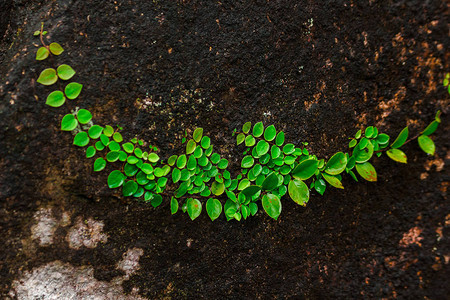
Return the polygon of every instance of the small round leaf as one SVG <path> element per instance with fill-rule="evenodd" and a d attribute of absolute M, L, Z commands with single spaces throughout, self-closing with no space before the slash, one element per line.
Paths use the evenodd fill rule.
<path fill-rule="evenodd" d="M 63 118 L 61 122 L 61 130 L 66 131 L 71 131 L 75 129 L 77 127 L 78 123 L 78 122 L 73 114 L 66 114 Z"/>
<path fill-rule="evenodd" d="M 75 82 L 70 82 L 72 83 L 67 84 L 64 91 L 67 98 L 72 100 L 77 98 L 81 92 L 83 85 L 79 83 Z"/>
<path fill-rule="evenodd" d="M 109 188 L 116 188 L 120 187 L 123 183 L 126 177 L 125 175 L 118 170 L 113 170 L 109 175 L 107 179 L 107 181 Z"/>
<path fill-rule="evenodd" d="M 74 138 L 73 144 L 77 146 L 83 147 L 87 145 L 88 144 L 90 140 L 87 133 L 85 132 L 79 132 Z"/>
<path fill-rule="evenodd" d="M 36 55 L 36 60 L 45 60 L 49 55 L 49 50 L 45 47 L 40 47 L 37 52 Z"/>
<path fill-rule="evenodd" d="M 47 68 L 41 72 L 39 78 L 38 76 L 37 82 L 42 84 L 45 85 L 50 85 L 54 84 L 57 80 L 58 78 L 56 74 L 56 70 L 52 68 Z"/>
<path fill-rule="evenodd" d="M 213 221 L 219 217 L 222 211 L 222 205 L 220 201 L 216 199 L 211 198 L 207 200 L 206 207 L 206 208 L 208 215 L 211 219 Z"/>
<path fill-rule="evenodd" d="M 49 48 L 52 54 L 56 55 L 60 55 L 64 50 L 58 43 L 54 42 L 49 45 Z"/>
<path fill-rule="evenodd" d="M 62 79 L 63 80 L 68 80 L 74 76 L 76 72 L 73 69 L 73 68 L 66 64 L 61 64 L 63 65 L 58 66 L 57 71 L 58 77 Z"/>
<path fill-rule="evenodd" d="M 86 124 L 92 119 L 92 115 L 88 110 L 84 109 L 80 109 L 77 114 L 78 121 L 82 124 Z"/>
<path fill-rule="evenodd" d="M 52 107 L 58 107 L 62 106 L 65 102 L 65 100 L 64 93 L 61 91 L 53 91 L 53 92 L 49 94 L 46 100 L 46 104 Z"/>

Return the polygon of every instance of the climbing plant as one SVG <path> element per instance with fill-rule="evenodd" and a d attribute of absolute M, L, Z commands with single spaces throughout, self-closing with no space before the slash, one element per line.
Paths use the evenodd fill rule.
<path fill-rule="evenodd" d="M 287 194 L 297 204 L 306 205 L 309 200 L 311 189 L 322 195 L 329 186 L 343 190 L 342 177 L 346 173 L 357 182 L 360 178 L 372 182 L 377 180 L 377 173 L 370 161 L 373 157 L 385 154 L 391 159 L 399 163 L 407 163 L 407 155 L 399 148 L 416 139 L 420 148 L 427 154 L 434 155 L 435 145 L 430 136 L 437 128 L 441 121 L 439 110 L 432 122 L 418 135 L 410 138 L 408 126 L 404 128 L 393 141 L 388 134 L 379 132 L 378 127 L 370 126 L 363 131 L 359 129 L 354 136 L 349 139 L 349 153 L 339 152 L 333 155 L 327 160 L 319 158 L 307 150 L 308 142 L 297 145 L 286 142 L 284 132 L 276 129 L 274 125 L 265 126 L 262 122 L 243 124 L 241 129 L 233 131 L 237 146 L 242 148 L 243 157 L 240 163 L 241 170 L 235 178 L 227 169 L 229 164 L 228 160 L 215 151 L 210 139 L 201 128 L 196 128 L 189 137 L 186 131 L 182 141 L 185 146 L 184 153 L 161 159 L 159 155 L 159 149 L 153 145 L 148 146 L 143 140 L 136 137 L 127 142 L 123 139 L 121 126 L 94 124 L 91 112 L 77 107 L 62 117 L 60 130 L 73 132 L 73 145 L 85 148 L 85 157 L 93 159 L 93 171 L 98 172 L 103 171 L 108 163 L 113 165 L 115 169 L 108 174 L 107 183 L 110 189 L 122 188 L 122 196 L 140 198 L 154 207 L 161 205 L 164 196 L 170 199 L 170 210 L 173 215 L 180 210 L 188 214 L 192 220 L 196 219 L 204 209 L 213 222 L 223 213 L 228 220 L 235 219 L 240 221 L 256 214 L 260 206 L 272 219 L 278 219 L 282 209 L 281 198 Z M 62 65 L 43 69 L 36 82 L 49 87 L 60 81 L 65 85 L 64 89 L 51 91 L 46 98 L 46 104 L 52 107 L 62 107 L 68 100 L 77 100 L 84 86 L 72 80 L 77 72 L 67 64 Z M 41 29 L 33 33 L 40 38 L 42 46 L 37 49 L 36 60 L 42 61 L 53 55 L 61 55 L 64 51 L 61 45 L 55 42 L 47 45 L 42 37 L 47 33 L 41 24 Z M 449 85 L 447 74 L 444 83 L 445 87 Z"/>

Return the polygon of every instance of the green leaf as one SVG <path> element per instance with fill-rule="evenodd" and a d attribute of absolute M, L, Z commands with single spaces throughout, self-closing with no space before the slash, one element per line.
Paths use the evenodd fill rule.
<path fill-rule="evenodd" d="M 241 162 L 241 167 L 244 168 L 249 168 L 253 166 L 254 162 L 254 160 L 252 156 L 250 155 L 248 155 L 244 157 Z"/>
<path fill-rule="evenodd" d="M 98 139 L 102 133 L 103 129 L 104 128 L 98 125 L 94 125 L 90 127 L 88 131 L 89 137 L 93 139 Z"/>
<path fill-rule="evenodd" d="M 271 125 L 267 127 L 264 132 L 264 139 L 268 141 L 272 141 L 276 136 L 276 130 L 274 125 Z"/>
<path fill-rule="evenodd" d="M 228 165 L 228 160 L 226 159 L 221 159 L 218 164 L 218 168 L 221 169 L 226 169 Z"/>
<path fill-rule="evenodd" d="M 181 179 L 181 172 L 180 170 L 175 168 L 174 170 L 173 168 L 172 175 L 172 180 L 175 184 L 176 183 Z"/>
<path fill-rule="evenodd" d="M 171 209 L 171 213 L 172 215 L 176 213 L 178 211 L 179 205 L 179 204 L 176 198 L 172 197 L 171 198 L 171 204 L 170 202 Z"/>
<path fill-rule="evenodd" d="M 352 156 L 355 157 L 356 162 L 361 163 L 368 161 L 372 156 L 374 151 L 374 148 L 371 142 L 368 142 L 365 148 L 364 149 L 360 149 L 360 147 L 355 147 L 353 150 Z"/>
<path fill-rule="evenodd" d="M 134 176 L 138 171 L 139 170 L 137 166 L 132 164 L 126 163 L 124 167 L 124 173 L 129 177 Z"/>
<path fill-rule="evenodd" d="M 32 34 L 35 36 L 39 36 L 40 35 L 40 31 L 38 31 L 40 30 L 36 31 Z"/>
<path fill-rule="evenodd" d="M 140 168 L 144 173 L 148 175 L 152 173 L 153 173 L 154 169 L 153 169 L 152 165 L 151 165 L 147 163 L 143 163 L 141 167 Z"/>
<path fill-rule="evenodd" d="M 121 148 L 120 144 L 114 141 L 111 141 L 108 145 L 109 149 L 112 151 L 120 151 L 121 149 Z"/>
<path fill-rule="evenodd" d="M 295 145 L 294 145 L 290 143 L 291 144 L 286 144 L 283 148 L 283 152 L 287 155 L 289 155 L 293 153 L 294 153 L 295 149 Z"/>
<path fill-rule="evenodd" d="M 278 146 L 274 145 L 272 145 L 271 150 L 271 158 L 274 159 L 278 158 L 281 154 L 281 150 Z"/>
<path fill-rule="evenodd" d="M 206 205 L 206 209 L 208 214 L 212 221 L 213 221 L 219 217 L 222 211 L 222 205 L 220 201 L 216 199 L 211 198 L 207 201 Z"/>
<path fill-rule="evenodd" d="M 283 144 L 285 140 L 285 136 L 284 132 L 280 131 L 277 135 L 276 138 L 276 142 L 275 140 L 276 145 L 281 147 Z"/>
<path fill-rule="evenodd" d="M 192 139 L 191 139 L 187 142 L 186 147 L 186 154 L 190 154 L 193 153 L 196 147 L 196 142 Z"/>
<path fill-rule="evenodd" d="M 339 174 L 344 171 L 347 164 L 347 158 L 345 154 L 341 152 L 338 152 L 330 158 L 326 165 L 325 170 L 325 172 L 331 175 L 335 175 Z"/>
<path fill-rule="evenodd" d="M 91 157 L 95 156 L 96 152 L 96 150 L 94 146 L 89 146 L 86 150 L 86 156 L 87 158 L 91 158 Z"/>
<path fill-rule="evenodd" d="M 365 162 L 361 164 L 356 164 L 356 169 L 359 175 L 365 179 L 365 180 L 373 182 L 377 181 L 377 174 L 375 169 L 372 164 L 369 163 L 369 162 Z"/>
<path fill-rule="evenodd" d="M 258 209 L 258 207 L 256 203 L 251 203 L 250 202 L 249 207 L 250 212 L 252 215 L 253 216 L 257 213 Z"/>
<path fill-rule="evenodd" d="M 189 198 L 187 201 L 187 210 L 188 214 L 192 220 L 196 219 L 201 213 L 202 209 L 202 205 L 200 201 L 197 199 Z"/>
<path fill-rule="evenodd" d="M 264 127 L 262 122 L 259 122 L 254 125 L 253 130 L 252 132 L 254 137 L 258 137 L 262 135 L 264 130 Z"/>
<path fill-rule="evenodd" d="M 78 121 L 76 120 L 74 115 L 70 114 L 66 114 L 63 118 L 61 122 L 61 130 L 66 131 L 70 131 L 74 130 L 77 126 L 78 125 Z"/>
<path fill-rule="evenodd" d="M 186 155 L 182 154 L 184 155 L 180 155 L 177 160 L 176 163 L 177 168 L 182 169 L 186 166 L 187 160 Z"/>
<path fill-rule="evenodd" d="M 359 129 L 355 135 L 355 138 L 358 139 L 361 137 L 362 131 L 360 130 Z"/>
<path fill-rule="evenodd" d="M 49 48 L 52 54 L 56 55 L 60 55 L 64 50 L 58 43 L 54 42 L 49 45 Z"/>
<path fill-rule="evenodd" d="M 216 181 L 214 181 L 211 186 L 211 190 L 214 195 L 218 196 L 222 194 L 224 192 L 225 188 L 224 183 L 220 183 Z"/>
<path fill-rule="evenodd" d="M 370 126 L 366 128 L 365 132 L 365 136 L 368 138 L 372 138 L 374 135 L 375 131 L 373 126 Z"/>
<path fill-rule="evenodd" d="M 65 98 L 63 92 L 61 91 L 52 91 L 48 96 L 46 100 L 46 104 L 52 107 L 58 107 L 62 106 L 65 102 Z"/>
<path fill-rule="evenodd" d="M 356 146 L 357 142 L 357 140 L 356 139 L 352 139 L 349 143 L 349 148 L 352 148 Z"/>
<path fill-rule="evenodd" d="M 259 156 L 261 156 L 265 154 L 269 151 L 270 147 L 270 146 L 265 140 L 261 140 L 257 143 L 256 147 L 256 151 Z"/>
<path fill-rule="evenodd" d="M 37 80 L 37 82 L 42 84 L 45 85 L 50 85 L 54 84 L 57 80 L 58 78 L 56 74 L 56 70 L 52 68 L 47 68 L 41 72 Z"/>
<path fill-rule="evenodd" d="M 326 184 L 324 180 L 323 179 L 319 179 L 314 182 L 314 187 L 317 192 L 321 195 L 323 195 L 326 189 Z"/>
<path fill-rule="evenodd" d="M 103 131 L 103 132 L 107 137 L 111 137 L 113 135 L 114 131 L 113 127 L 109 125 L 106 125 Z"/>
<path fill-rule="evenodd" d="M 101 151 L 105 148 L 104 144 L 100 141 L 97 141 L 95 144 L 95 148 L 99 151 Z"/>
<path fill-rule="evenodd" d="M 343 189 L 345 189 L 344 188 L 341 182 L 337 177 L 324 173 L 322 173 L 323 178 L 332 186 L 336 188 Z"/>
<path fill-rule="evenodd" d="M 187 163 L 187 169 L 190 170 L 195 170 L 195 169 L 197 166 L 197 161 L 193 155 L 190 155 L 188 160 Z"/>
<path fill-rule="evenodd" d="M 297 165 L 298 166 L 294 168 L 292 172 L 291 172 L 293 177 L 297 179 L 304 180 L 308 179 L 312 176 L 314 175 L 318 168 L 319 161 L 317 159 L 311 158 L 313 159 L 308 159 L 303 161 Z"/>
<path fill-rule="evenodd" d="M 402 163 L 407 163 L 407 158 L 406 154 L 402 151 L 398 149 L 390 149 L 385 153 L 393 160 Z"/>
<path fill-rule="evenodd" d="M 276 220 L 277 220 L 279 216 L 281 213 L 282 207 L 280 199 L 275 195 L 273 194 L 267 194 L 263 196 L 262 201 L 262 205 L 267 214 L 272 218 Z"/>
<path fill-rule="evenodd" d="M 86 124 L 87 123 L 92 119 L 92 115 L 88 110 L 84 109 L 80 109 L 77 114 L 78 121 L 82 124 Z"/>
<path fill-rule="evenodd" d="M 177 155 L 173 155 L 169 157 L 168 161 L 167 161 L 170 166 L 173 166 L 176 162 L 178 156 Z"/>
<path fill-rule="evenodd" d="M 58 77 L 62 79 L 63 80 L 68 80 L 74 76 L 76 72 L 70 66 L 66 64 L 61 64 L 57 69 L 57 71 Z"/>
<path fill-rule="evenodd" d="M 270 191 L 276 188 L 277 187 L 279 182 L 278 177 L 273 171 L 270 175 L 268 175 L 262 183 L 261 188 L 264 190 L 266 190 Z"/>
<path fill-rule="evenodd" d="M 100 171 L 104 169 L 106 165 L 106 163 L 105 159 L 104 159 L 100 157 L 101 158 L 97 158 L 94 163 L 94 171 L 96 172 Z"/>
<path fill-rule="evenodd" d="M 408 137 L 409 132 L 408 127 L 405 127 L 399 134 L 397 138 L 395 140 L 391 145 L 391 148 L 398 148 L 402 146 L 406 141 Z"/>
<path fill-rule="evenodd" d="M 123 186 L 123 188 L 122 193 L 123 191 L 123 196 L 128 197 L 128 196 L 132 196 L 138 189 L 138 185 L 136 182 L 129 180 L 131 181 L 127 181 Z"/>
<path fill-rule="evenodd" d="M 36 60 L 40 61 L 41 60 L 45 60 L 49 55 L 49 50 L 45 47 L 40 47 L 37 52 L 36 55 Z"/>
<path fill-rule="evenodd" d="M 247 147 L 251 147 L 251 146 L 255 145 L 256 141 L 255 139 L 252 135 L 248 135 L 245 139 L 245 144 Z"/>
<path fill-rule="evenodd" d="M 193 137 L 194 141 L 198 143 L 199 141 L 200 143 L 203 133 L 203 128 L 197 128 L 194 130 Z"/>
<path fill-rule="evenodd" d="M 163 200 L 161 195 L 160 194 L 156 194 L 151 200 L 151 205 L 155 208 L 159 206 L 162 202 Z"/>
<path fill-rule="evenodd" d="M 128 142 L 126 144 L 125 142 L 122 146 L 122 148 L 123 148 L 125 152 L 130 153 L 132 153 L 134 150 L 134 145 L 132 143 Z"/>
<path fill-rule="evenodd" d="M 72 82 L 68 84 L 67 84 L 64 91 L 66 96 L 70 99 L 72 100 L 78 97 L 81 92 L 83 85 L 76 82 Z"/>
<path fill-rule="evenodd" d="M 90 140 L 87 133 L 85 132 L 79 132 L 74 138 L 73 144 L 77 146 L 83 147 L 87 145 L 88 144 Z"/>
<path fill-rule="evenodd" d="M 425 135 L 422 135 L 418 137 L 418 143 L 421 149 L 426 153 L 432 155 L 434 155 L 435 149 L 435 145 L 432 139 Z"/>
<path fill-rule="evenodd" d="M 160 157 L 155 153 L 151 153 L 148 155 L 148 159 L 151 163 L 155 163 L 159 161 Z"/>
<path fill-rule="evenodd" d="M 438 128 L 439 122 L 435 120 L 429 124 L 421 134 L 426 136 L 430 135 L 435 132 L 435 130 Z"/>
<path fill-rule="evenodd" d="M 214 153 L 210 156 L 212 157 L 210 158 L 212 163 L 215 164 L 217 164 L 220 160 L 220 155 L 218 153 Z"/>
<path fill-rule="evenodd" d="M 118 160 L 119 158 L 120 153 L 117 151 L 112 151 L 108 152 L 106 156 L 106 160 L 109 162 L 114 162 Z"/>
<path fill-rule="evenodd" d="M 300 205 L 304 205 L 308 202 L 309 198 L 309 191 L 308 187 L 303 181 L 299 180 L 291 180 L 289 183 L 288 187 L 288 191 L 289 195 L 293 201 Z"/>
<path fill-rule="evenodd" d="M 209 148 L 210 146 L 210 138 L 206 136 L 203 136 L 201 140 L 201 147 L 205 149 Z"/>
<path fill-rule="evenodd" d="M 247 134 L 250 130 L 251 126 L 251 122 L 246 122 L 243 126 L 242 128 L 243 132 L 243 133 Z"/>
<path fill-rule="evenodd" d="M 239 145 L 244 142 L 245 138 L 245 134 L 241 133 L 240 132 L 237 136 L 237 145 Z"/>
<path fill-rule="evenodd" d="M 123 137 L 122 136 L 119 132 L 115 132 L 113 135 L 113 140 L 117 142 L 118 143 L 122 142 L 123 141 Z"/>
<path fill-rule="evenodd" d="M 113 170 L 109 175 L 107 179 L 108 187 L 111 188 L 117 188 L 121 186 L 123 184 L 126 177 L 123 173 L 118 170 Z"/>
<path fill-rule="evenodd" d="M 441 113 L 441 112 L 442 111 L 438 110 L 435 116 L 435 120 L 439 123 L 441 123 L 441 117 L 440 119 Z M 450 89 L 450 86 L 449 87 Z"/>
<path fill-rule="evenodd" d="M 252 197 L 260 191 L 261 191 L 261 187 L 256 185 L 251 185 L 247 187 L 241 192 L 247 197 Z"/>
<path fill-rule="evenodd" d="M 388 143 L 390 138 L 389 135 L 382 133 L 377 136 L 376 140 L 380 146 L 384 145 Z"/>

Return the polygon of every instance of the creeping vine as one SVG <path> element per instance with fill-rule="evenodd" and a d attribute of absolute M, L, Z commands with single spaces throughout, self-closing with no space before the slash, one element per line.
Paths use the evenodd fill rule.
<path fill-rule="evenodd" d="M 384 153 L 393 160 L 400 163 L 407 163 L 407 157 L 400 147 L 416 139 L 421 149 L 429 155 L 433 155 L 435 151 L 435 144 L 429 136 L 434 133 L 440 123 L 440 110 L 436 115 L 434 120 L 418 135 L 408 139 L 410 130 L 406 126 L 392 142 L 388 134 L 379 132 L 378 127 L 370 126 L 363 131 L 359 129 L 349 142 L 350 153 L 338 152 L 326 161 L 310 153 L 306 147 L 308 143 L 304 142 L 299 146 L 285 142 L 285 135 L 283 131 L 277 131 L 274 125 L 265 127 L 261 121 L 253 125 L 249 122 L 245 123 L 240 130 L 233 131 L 238 147 L 244 148 L 241 163 L 241 171 L 234 179 L 228 169 L 228 160 L 213 150 L 210 138 L 204 133 L 202 128 L 196 128 L 190 138 L 186 133 L 181 143 L 186 144 L 185 153 L 161 159 L 158 154 L 159 149 L 152 145 L 145 147 L 144 141 L 135 137 L 129 141 L 124 141 L 121 132 L 123 128 L 116 126 L 94 124 L 92 115 L 88 110 L 76 108 L 62 118 L 60 130 L 74 133 L 73 145 L 86 148 L 86 158 L 94 158 L 93 171 L 99 172 L 105 169 L 107 163 L 114 163 L 116 169 L 109 173 L 106 184 L 112 189 L 122 187 L 122 196 L 139 198 L 155 207 L 161 205 L 164 196 L 170 196 L 170 211 L 173 215 L 180 209 L 188 214 L 192 220 L 198 218 L 204 206 L 209 217 L 214 221 L 224 212 L 227 220 L 235 219 L 239 221 L 257 213 L 259 200 L 266 214 L 275 219 L 279 218 L 282 208 L 281 198 L 287 193 L 295 203 L 304 206 L 308 202 L 312 188 L 322 196 L 328 186 L 343 190 L 342 175 L 347 173 L 357 182 L 359 177 L 372 182 L 377 180 L 377 174 L 374 167 L 369 161 L 374 156 L 380 157 Z M 55 68 L 45 68 L 36 81 L 46 86 L 51 86 L 59 80 L 68 82 L 77 74 L 72 67 L 66 64 L 62 64 Z M 70 82 L 65 86 L 64 91 L 56 90 L 49 93 L 45 103 L 52 107 L 61 107 L 66 101 L 77 99 L 83 88 L 82 83 Z M 39 36 L 42 46 L 37 50 L 36 59 L 42 61 L 53 55 L 61 55 L 64 50 L 56 41 L 46 46 L 43 36 L 47 33 L 42 28 L 33 34 Z M 443 83 L 450 89 L 448 73 Z M 224 205 L 217 197 L 226 199 Z"/>

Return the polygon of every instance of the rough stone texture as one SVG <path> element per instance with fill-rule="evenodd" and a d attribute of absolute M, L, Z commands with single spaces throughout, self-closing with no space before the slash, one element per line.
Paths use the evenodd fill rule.
<path fill-rule="evenodd" d="M 359 298 L 444 299 L 449 295 L 450 213 L 448 196 L 450 148 L 448 117 L 449 97 L 441 82 L 449 67 L 448 7 L 444 1 L 368 1 L 155 1 L 7 0 L 0 8 L 0 153 L 0 295 L 27 287 L 26 291 L 64 287 L 60 280 L 49 282 L 45 288 L 32 278 L 44 273 L 48 279 L 58 275 L 69 283 L 70 293 L 84 292 L 89 282 L 119 299 L 137 290 L 140 296 L 151 299 L 174 298 L 267 298 L 350 299 Z M 91 110 L 97 124 L 123 125 L 125 140 L 137 135 L 160 148 L 163 156 L 182 152 L 181 137 L 185 129 L 190 132 L 197 126 L 203 127 L 222 156 L 229 158 L 232 171 L 236 171 L 243 149 L 235 147 L 231 132 L 247 121 L 263 121 L 285 131 L 289 142 L 309 141 L 310 152 L 325 158 L 346 148 L 348 137 L 364 126 L 375 125 L 393 136 L 408 124 L 413 136 L 432 120 L 437 109 L 443 109 L 443 123 L 434 136 L 437 147 L 434 157 L 427 157 L 414 142 L 405 146 L 409 164 L 397 164 L 384 157 L 373 160 L 380 179 L 375 183 L 344 181 L 345 191 L 328 189 L 323 197 L 313 192 L 307 207 L 300 207 L 283 198 L 283 212 L 277 222 L 260 213 L 243 223 L 226 222 L 222 217 L 212 223 L 204 213 L 193 223 L 185 214 L 170 215 L 168 198 L 156 209 L 106 188 L 106 172 L 92 173 L 92 160 L 85 159 L 83 150 L 72 146 L 72 134 L 59 132 L 61 116 L 78 106 Z M 59 41 L 66 51 L 52 63 L 68 63 L 77 71 L 76 80 L 84 85 L 81 97 L 57 110 L 43 104 L 50 89 L 35 83 L 40 71 L 52 62 L 35 62 L 37 39 L 31 36 L 43 20 L 50 33 L 47 41 Z M 87 233 L 94 227 L 80 221 L 102 222 L 107 241 L 71 249 L 66 238 L 72 227 Z M 124 260 L 123 254 L 132 248 L 142 249 L 138 269 L 124 281 L 127 270 L 117 264 L 134 265 L 136 260 Z M 50 207 L 53 213 L 38 228 L 35 214 Z M 66 212 L 71 216 L 67 227 L 51 225 Z M 42 246 L 35 232 L 45 233 Z"/>
<path fill-rule="evenodd" d="M 125 295 L 121 286 L 113 280 L 111 283 L 100 281 L 94 278 L 94 271 L 92 267 L 74 267 L 69 264 L 65 264 L 59 261 L 55 261 L 26 273 L 21 279 L 14 282 L 12 291 L 10 291 L 9 295 L 23 300 L 36 299 L 57 300 L 62 299 L 70 300 L 83 299 L 110 300 L 143 299 L 136 294 L 136 290 L 129 295 Z"/>
<path fill-rule="evenodd" d="M 84 221 L 80 216 L 76 223 L 69 231 L 67 235 L 66 239 L 69 243 L 70 248 L 79 249 L 82 247 L 93 248 L 97 247 L 98 243 L 106 243 L 108 238 L 107 235 L 102 232 L 104 226 L 103 222 L 94 221 L 91 217 Z"/>
<path fill-rule="evenodd" d="M 132 248 L 134 249 L 129 249 L 125 254 L 124 252 L 123 259 L 117 263 L 117 268 L 125 272 L 125 279 L 129 279 L 130 276 L 140 269 L 139 260 L 140 256 L 144 255 L 143 254 L 143 250 L 139 248 Z"/>

